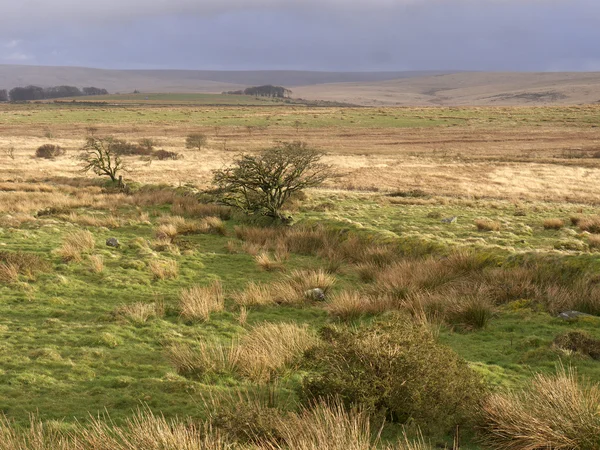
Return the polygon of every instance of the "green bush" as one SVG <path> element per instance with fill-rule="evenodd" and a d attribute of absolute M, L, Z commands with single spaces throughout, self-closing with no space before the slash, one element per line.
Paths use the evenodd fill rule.
<path fill-rule="evenodd" d="M 484 388 L 480 377 L 451 349 L 437 343 L 428 330 L 413 324 L 403 317 L 393 315 L 359 329 L 352 330 L 327 327 L 322 330 L 323 344 L 305 354 L 305 362 L 314 373 L 303 379 L 299 393 L 302 400 L 308 403 L 319 398 L 339 397 L 349 407 L 359 405 L 372 415 L 384 415 L 393 422 L 405 423 L 412 421 L 424 428 L 447 431 L 455 426 L 471 422 L 478 405 L 484 394 Z"/>

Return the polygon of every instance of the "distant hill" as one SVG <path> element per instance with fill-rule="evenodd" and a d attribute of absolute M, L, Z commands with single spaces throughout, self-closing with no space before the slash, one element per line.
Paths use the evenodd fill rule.
<path fill-rule="evenodd" d="M 324 72 L 298 71 L 205 71 L 183 70 L 112 70 L 72 67 L 0 65 L 0 90 L 30 84 L 42 86 L 72 85 L 77 87 L 92 86 L 106 89 L 112 93 L 129 93 L 137 89 L 143 93 L 217 93 L 242 89 L 246 87 L 269 84 L 292 88 L 293 97 L 311 100 L 323 100 L 362 105 L 416 106 L 469 105 L 524 105 L 583 104 L 600 102 L 600 72 L 578 73 L 517 73 L 424 71 L 416 72 Z"/>
<path fill-rule="evenodd" d="M 318 99 L 364 105 L 415 106 L 437 106 L 446 105 L 451 106 L 472 105 L 489 106 L 569 104 L 587 104 L 600 102 L 600 72 L 572 73 L 514 73 L 464 72 L 458 73 L 419 77 L 378 82 L 334 83 L 294 88 L 294 96 L 309 99 Z"/>
<path fill-rule="evenodd" d="M 250 86 L 270 84 L 284 86 L 290 88 L 326 83 L 361 82 L 378 82 L 388 80 L 439 74 L 448 72 L 321 72 L 299 71 L 206 71 L 184 70 L 112 70 L 72 67 L 31 66 L 19 65 L 0 65 L 0 89 L 5 89 L 32 84 L 44 87 L 60 85 L 93 86 L 107 89 L 111 93 L 119 92 L 124 93 L 136 90 L 149 93 L 164 92 L 216 93 L 241 89 Z"/>

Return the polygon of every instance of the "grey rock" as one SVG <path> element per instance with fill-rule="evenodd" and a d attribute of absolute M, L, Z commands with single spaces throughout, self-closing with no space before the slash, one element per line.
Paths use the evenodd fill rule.
<path fill-rule="evenodd" d="M 579 311 L 569 310 L 570 311 L 565 311 L 560 313 L 557 317 L 563 320 L 572 320 L 576 319 L 580 317 L 592 317 L 592 315 L 580 312 Z"/>
<path fill-rule="evenodd" d="M 106 244 L 107 246 L 116 248 L 120 247 L 120 243 L 119 243 L 118 239 L 114 238 L 109 238 L 106 240 Z"/>
<path fill-rule="evenodd" d="M 447 223 L 451 224 L 452 223 L 456 223 L 457 221 L 457 216 L 452 216 L 454 217 L 445 218 L 440 221 L 443 223 Z"/>
<path fill-rule="evenodd" d="M 325 299 L 325 293 L 322 289 L 318 288 L 316 288 L 305 291 L 305 297 L 308 299 L 315 301 L 324 301 Z"/>

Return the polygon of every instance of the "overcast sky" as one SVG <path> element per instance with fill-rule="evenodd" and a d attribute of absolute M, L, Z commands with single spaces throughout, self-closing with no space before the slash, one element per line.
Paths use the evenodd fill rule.
<path fill-rule="evenodd" d="M 107 68 L 256 69 L 348 70 L 478 70 L 571 71 L 600 70 L 600 0 L 0 0 L 0 64 L 68 65 Z"/>

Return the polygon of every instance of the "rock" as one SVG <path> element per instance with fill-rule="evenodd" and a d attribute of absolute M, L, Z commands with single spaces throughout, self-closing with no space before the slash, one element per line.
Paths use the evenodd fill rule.
<path fill-rule="evenodd" d="M 308 299 L 315 301 L 324 301 L 325 299 L 325 293 L 322 289 L 318 288 L 316 288 L 305 291 L 305 297 Z"/>
<path fill-rule="evenodd" d="M 445 218 L 440 221 L 443 223 L 447 223 L 451 224 L 452 223 L 456 223 L 457 221 L 457 216 L 452 216 L 454 217 Z"/>
<path fill-rule="evenodd" d="M 118 239 L 114 238 L 109 238 L 106 240 L 106 244 L 107 246 L 116 248 L 120 247 L 120 243 L 119 243 Z"/>
<path fill-rule="evenodd" d="M 560 313 L 557 317 L 563 320 L 574 320 L 580 317 L 592 317 L 592 315 L 572 310 L 568 310 L 570 311 L 565 311 Z"/>

